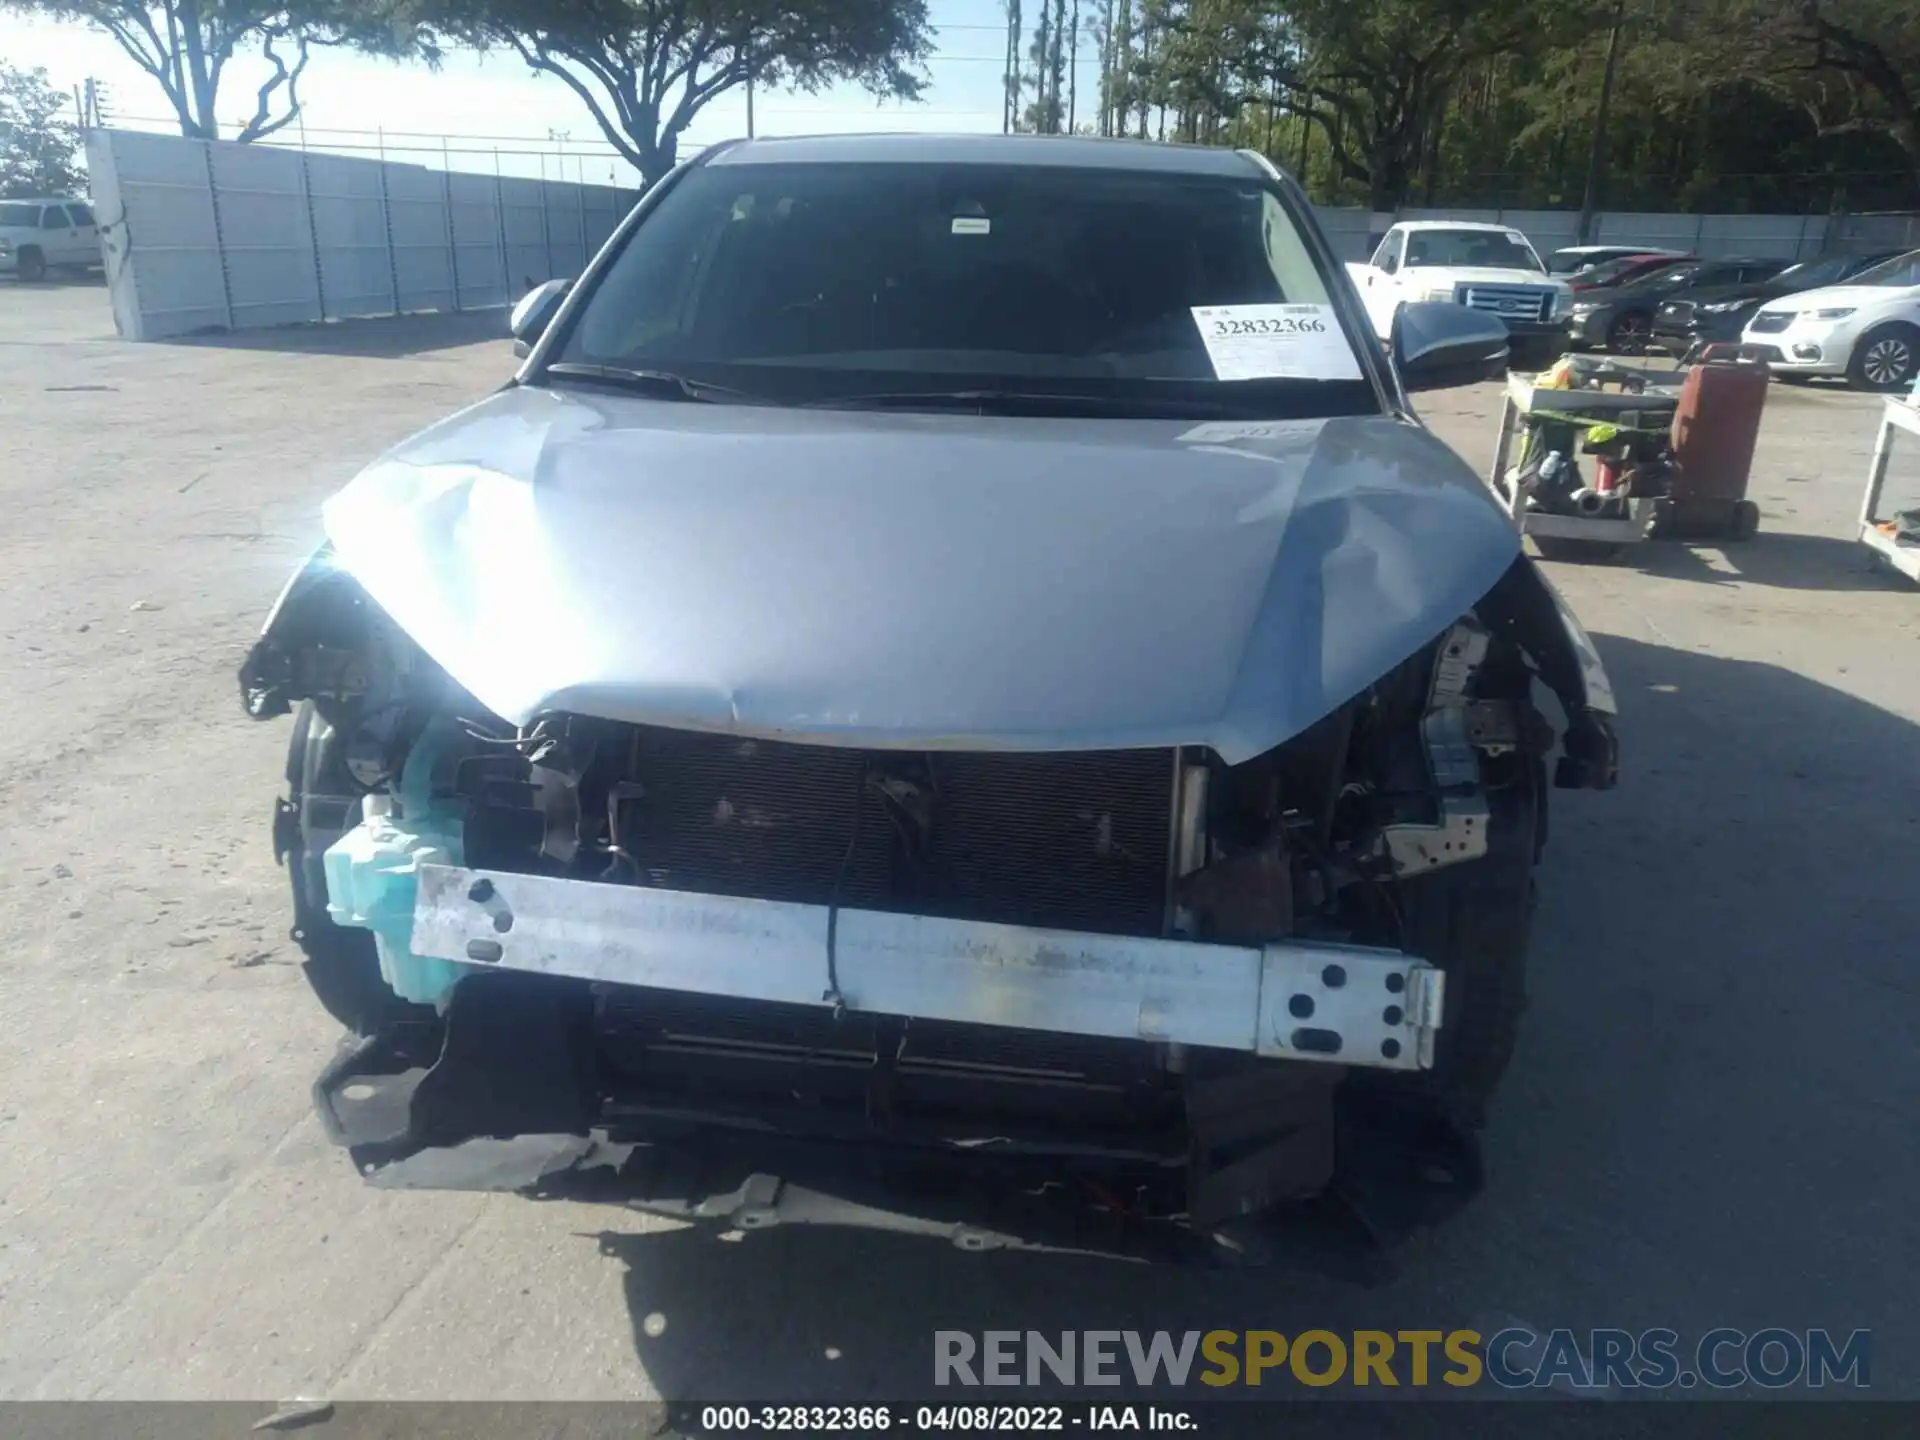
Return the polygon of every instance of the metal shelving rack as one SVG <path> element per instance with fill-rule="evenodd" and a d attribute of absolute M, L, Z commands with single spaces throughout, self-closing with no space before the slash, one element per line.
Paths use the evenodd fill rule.
<path fill-rule="evenodd" d="M 1896 435 L 1900 430 L 1920 437 L 1920 386 L 1910 398 L 1889 398 L 1885 403 L 1859 517 L 1859 540 L 1892 567 L 1916 582 L 1920 582 L 1920 544 L 1903 542 L 1879 529 L 1882 518 L 1877 513 Z"/>

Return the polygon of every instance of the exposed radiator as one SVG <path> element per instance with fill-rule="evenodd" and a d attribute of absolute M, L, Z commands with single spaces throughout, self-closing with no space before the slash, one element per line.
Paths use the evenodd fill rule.
<path fill-rule="evenodd" d="M 620 841 L 639 882 L 705 892 L 882 909 L 1126 935 L 1159 935 L 1165 922 L 1174 762 L 1168 750 L 1024 754 L 870 752 L 637 727 L 623 767 L 640 794 L 619 803 Z"/>

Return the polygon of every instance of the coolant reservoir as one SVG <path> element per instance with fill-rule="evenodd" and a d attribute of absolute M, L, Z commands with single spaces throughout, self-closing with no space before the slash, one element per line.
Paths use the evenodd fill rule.
<path fill-rule="evenodd" d="M 410 948 L 420 865 L 461 865 L 464 821 L 457 807 L 432 800 L 431 770 L 442 748 L 431 728 L 410 754 L 400 788 L 401 814 L 394 814 L 388 796 L 368 796 L 362 822 L 342 836 L 323 855 L 330 918 L 338 925 L 369 929 L 374 935 L 383 978 L 399 997 L 415 1003 L 439 1004 L 471 966 L 415 954 Z"/>

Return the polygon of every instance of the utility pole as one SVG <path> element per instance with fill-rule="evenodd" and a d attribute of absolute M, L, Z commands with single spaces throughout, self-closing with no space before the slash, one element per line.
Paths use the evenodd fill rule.
<path fill-rule="evenodd" d="M 1603 71 L 1602 84 L 1596 115 L 1578 226 L 1576 243 L 1583 246 L 1589 242 L 1604 170 L 1608 118 L 1623 27 L 1625 0 L 1616 0 Z"/>
<path fill-rule="evenodd" d="M 749 139 L 755 138 L 754 105 L 754 81 L 750 75 L 746 82 L 746 115 L 747 135 Z"/>

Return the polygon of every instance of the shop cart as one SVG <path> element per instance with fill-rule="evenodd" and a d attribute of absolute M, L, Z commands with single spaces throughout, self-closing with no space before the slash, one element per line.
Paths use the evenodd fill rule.
<path fill-rule="evenodd" d="M 1859 541 L 1888 565 L 1915 581 L 1920 583 L 1920 540 L 1902 538 L 1904 527 L 1899 519 L 1886 519 L 1877 514 L 1896 435 L 1903 432 L 1920 438 L 1920 386 L 1912 398 L 1903 399 L 1890 398 L 1885 402 L 1860 514 Z M 1920 535 L 1920 525 L 1908 533 Z"/>
<path fill-rule="evenodd" d="M 1494 460 L 1486 482 L 1522 534 L 1532 536 L 1543 557 L 1570 559 L 1603 558 L 1649 538 L 1663 514 L 1672 473 L 1670 439 L 1685 373 L 1627 367 L 1597 357 L 1567 356 L 1555 368 L 1568 383 L 1556 387 L 1543 376 L 1509 375 Z"/>

